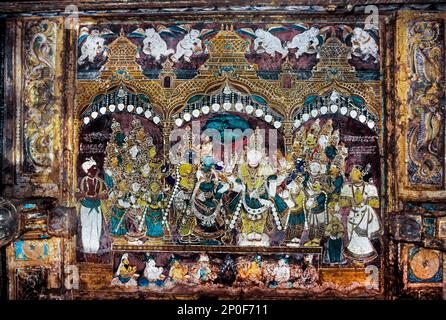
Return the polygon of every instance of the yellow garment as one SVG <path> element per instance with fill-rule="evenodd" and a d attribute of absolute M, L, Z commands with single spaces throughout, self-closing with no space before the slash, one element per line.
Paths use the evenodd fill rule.
<path fill-rule="evenodd" d="M 263 233 L 266 221 L 267 216 L 266 212 L 263 214 L 262 219 L 253 221 L 254 220 L 248 220 L 246 212 L 243 211 L 241 215 L 242 221 L 242 233 L 245 234 L 253 233 L 253 232 L 261 234 Z"/>
<path fill-rule="evenodd" d="M 187 279 L 187 275 L 188 271 L 187 267 L 183 267 L 179 262 L 174 262 L 174 263 L 171 269 L 171 276 L 173 280 L 178 281 L 183 281 Z"/>
<path fill-rule="evenodd" d="M 245 182 L 247 186 L 248 190 L 251 190 L 260 188 L 264 182 L 264 181 L 263 177 L 258 176 L 254 177 L 256 178 L 254 182 L 255 183 L 252 183 L 249 172 L 247 164 L 243 163 L 241 166 L 241 172 L 243 179 Z M 260 168 L 256 169 L 259 170 L 260 170 Z"/>
<path fill-rule="evenodd" d="M 239 273 L 241 278 L 251 280 L 251 281 L 260 280 L 262 272 L 260 267 L 258 265 L 255 261 L 251 263 L 248 269 L 242 269 L 244 268 L 239 269 Z"/>

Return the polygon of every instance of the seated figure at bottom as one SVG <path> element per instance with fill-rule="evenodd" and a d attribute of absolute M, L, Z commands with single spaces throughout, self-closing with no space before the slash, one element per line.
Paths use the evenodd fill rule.
<path fill-rule="evenodd" d="M 144 258 L 145 262 L 146 265 L 143 273 L 143 277 L 140 278 L 138 282 L 140 286 L 148 286 L 152 284 L 154 284 L 158 286 L 162 286 L 164 284 L 163 280 L 165 279 L 165 275 L 163 275 L 163 267 L 157 267 L 156 264 L 155 258 L 151 255 L 150 254 L 146 254 L 145 259 Z"/>
<path fill-rule="evenodd" d="M 137 281 L 136 279 L 140 276 L 136 273 L 137 271 L 136 266 L 131 266 L 128 258 L 128 254 L 124 253 L 121 258 L 120 263 L 111 283 L 111 285 L 116 286 L 134 287 L 137 286 Z"/>

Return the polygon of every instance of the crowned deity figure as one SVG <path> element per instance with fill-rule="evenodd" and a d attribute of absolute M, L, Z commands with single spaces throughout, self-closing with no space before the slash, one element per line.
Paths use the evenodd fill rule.
<path fill-rule="evenodd" d="M 161 240 L 164 235 L 165 231 L 163 220 L 164 214 L 165 202 L 165 198 L 163 190 L 159 180 L 155 179 L 149 183 L 149 187 L 147 191 L 144 196 L 145 204 L 145 213 L 146 235 L 149 241 L 157 241 Z"/>
<path fill-rule="evenodd" d="M 131 184 L 131 189 L 127 194 L 124 201 L 121 203 L 127 208 L 126 213 L 124 219 L 125 227 L 127 231 L 125 236 L 129 243 L 138 244 L 143 244 L 143 240 L 145 237 L 145 207 L 147 203 L 144 199 L 145 190 L 142 187 L 141 183 L 136 181 Z"/>
<path fill-rule="evenodd" d="M 195 185 L 195 170 L 194 165 L 187 163 L 183 163 L 177 167 L 177 175 L 174 189 L 178 190 L 175 195 L 173 202 L 174 210 L 178 228 L 178 232 L 180 236 L 179 241 L 181 243 L 194 243 L 198 242 L 198 238 L 193 233 L 197 222 L 191 208 L 191 200 Z"/>
<path fill-rule="evenodd" d="M 327 203 L 327 195 L 323 188 L 323 175 L 325 172 L 325 165 L 322 165 L 318 162 L 314 161 L 309 164 L 309 171 L 306 178 L 303 182 L 305 202 L 304 201 L 304 206 L 307 217 L 309 230 L 309 237 L 310 241 L 305 244 L 305 246 L 319 246 L 324 235 L 325 226 L 328 221 L 328 217 L 326 207 Z"/>
<path fill-rule="evenodd" d="M 196 225 L 193 232 L 199 239 L 205 240 L 207 244 L 211 244 L 214 242 L 219 245 L 221 242 L 217 240 L 225 233 L 225 225 L 222 201 L 223 194 L 229 189 L 229 184 L 219 181 L 219 175 L 215 172 L 213 158 L 208 156 L 203 159 L 201 169 L 197 171 L 197 180 L 191 199 L 191 204 L 192 212 L 196 220 Z"/>
<path fill-rule="evenodd" d="M 269 246 L 270 241 L 268 236 L 265 232 L 266 225 L 271 216 L 278 230 L 283 230 L 283 226 L 282 221 L 287 212 L 288 207 L 284 200 L 277 192 L 277 181 L 278 177 L 275 170 L 269 162 L 265 160 L 262 138 L 256 128 L 256 132 L 250 137 L 250 146 L 247 152 L 247 160 L 241 163 L 239 167 L 239 178 L 232 184 L 240 191 L 228 208 L 233 212 L 233 217 L 230 223 L 230 228 L 234 228 L 235 224 L 240 216 L 241 222 L 241 232 L 238 236 L 237 243 L 242 246 Z"/>
<path fill-rule="evenodd" d="M 302 184 L 303 178 L 302 174 L 298 174 L 295 179 L 287 184 L 286 189 L 288 192 L 288 199 L 286 199 L 289 208 L 289 214 L 286 221 L 285 227 L 286 233 L 284 241 L 284 244 L 291 247 L 295 246 L 296 247 L 300 246 L 301 242 L 302 235 L 305 228 L 305 224 L 307 223 L 306 218 L 304 205 L 304 201 L 305 197 Z"/>
<path fill-rule="evenodd" d="M 377 257 L 377 252 L 371 241 L 381 236 L 382 229 L 379 217 L 375 210 L 379 207 L 379 199 L 377 187 L 371 183 L 364 181 L 363 177 L 365 174 L 364 170 L 359 166 L 355 166 L 351 169 L 350 176 L 350 183 L 344 185 L 341 191 L 341 206 L 346 207 L 350 207 L 347 223 L 347 229 L 348 243 L 344 251 L 344 256 L 351 261 L 356 262 L 361 264 L 369 262 L 373 260 Z"/>

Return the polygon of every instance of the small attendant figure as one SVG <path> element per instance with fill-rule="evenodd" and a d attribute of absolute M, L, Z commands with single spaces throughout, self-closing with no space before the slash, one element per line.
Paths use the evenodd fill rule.
<path fill-rule="evenodd" d="M 191 273 L 193 282 L 196 284 L 205 284 L 212 283 L 216 278 L 216 274 L 212 269 L 209 258 L 207 254 L 203 253 L 204 254 L 200 254 L 200 256 L 197 262 L 197 263 L 192 269 Z"/>
<path fill-rule="evenodd" d="M 331 264 L 337 264 L 341 263 L 342 251 L 343 243 L 342 245 L 342 240 L 344 233 L 344 227 L 341 221 L 341 216 L 338 214 L 334 214 L 331 218 L 325 230 L 325 235 L 328 239 L 327 244 L 327 250 L 328 262 Z"/>
<path fill-rule="evenodd" d="M 143 273 L 144 277 L 140 278 L 139 281 L 139 285 L 142 286 L 149 286 L 150 284 L 154 284 L 157 286 L 163 286 L 164 284 L 165 275 L 163 275 L 163 268 L 161 267 L 157 267 L 156 264 L 155 258 L 151 255 L 147 253 L 144 260 L 145 260 L 145 268 Z"/>
<path fill-rule="evenodd" d="M 185 283 L 189 280 L 190 276 L 189 275 L 189 270 L 187 266 L 181 264 L 180 260 L 176 257 L 177 256 L 172 255 L 169 260 L 170 269 L 169 274 L 169 278 L 172 282 Z"/>
<path fill-rule="evenodd" d="M 136 279 L 140 276 L 136 272 L 136 266 L 131 266 L 128 258 L 128 254 L 124 253 L 121 258 L 121 260 L 117 270 L 113 279 L 111 285 L 115 286 L 136 287 L 137 285 L 137 281 Z"/>
<path fill-rule="evenodd" d="M 262 264 L 262 257 L 259 255 L 255 255 L 251 262 L 246 265 L 242 265 L 238 270 L 238 275 L 240 282 L 245 283 L 251 284 L 259 286 L 263 286 L 263 274 L 261 266 Z"/>
<path fill-rule="evenodd" d="M 232 286 L 236 278 L 237 272 L 237 267 L 235 262 L 230 255 L 227 255 L 223 263 L 218 272 L 218 275 L 217 282 L 222 284 L 226 286 Z"/>
<path fill-rule="evenodd" d="M 87 158 L 85 162 L 82 164 L 82 168 L 87 175 L 83 177 L 80 183 L 80 191 L 76 193 L 77 200 L 80 200 L 80 211 L 81 233 L 81 238 L 84 252 L 95 254 L 99 251 L 102 225 L 102 221 L 101 200 L 107 199 L 106 187 L 105 182 L 98 177 L 99 170 L 98 170 L 96 162 L 93 158 Z"/>
<path fill-rule="evenodd" d="M 319 276 L 317 268 L 312 264 L 313 259 L 313 255 L 311 254 L 307 256 L 306 256 L 304 260 L 305 260 L 306 267 L 304 271 L 303 272 L 302 279 L 302 283 L 304 287 L 308 288 L 312 288 L 318 285 Z"/>
<path fill-rule="evenodd" d="M 289 265 L 288 256 L 285 256 L 279 259 L 277 266 L 275 266 L 272 273 L 273 273 L 274 280 L 268 285 L 272 288 L 281 287 L 286 287 L 290 285 L 291 270 Z"/>

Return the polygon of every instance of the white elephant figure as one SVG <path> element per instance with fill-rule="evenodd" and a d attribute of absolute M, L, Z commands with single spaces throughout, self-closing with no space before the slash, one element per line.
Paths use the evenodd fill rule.
<path fill-rule="evenodd" d="M 81 47 L 81 55 L 78 60 L 78 64 L 81 65 L 87 60 L 91 63 L 93 63 L 95 58 L 99 55 L 104 54 L 105 50 L 105 39 L 102 37 L 97 29 L 93 29 L 87 37 L 85 41 Z"/>
<path fill-rule="evenodd" d="M 293 39 L 288 43 L 284 46 L 288 49 L 293 49 L 297 48 L 297 51 L 295 53 L 296 58 L 298 58 L 305 53 L 313 53 L 317 48 L 319 44 L 319 38 L 318 40 L 319 33 L 319 29 L 315 27 L 311 27 L 310 29 L 303 32 L 293 37 Z"/>
<path fill-rule="evenodd" d="M 186 34 L 182 40 L 178 42 L 175 53 L 172 57 L 173 62 L 178 62 L 183 56 L 185 61 L 190 62 L 190 58 L 195 54 L 199 54 L 203 52 L 202 43 L 201 39 L 199 38 L 200 34 L 200 30 L 193 29 L 188 33 Z"/>
<path fill-rule="evenodd" d="M 351 39 L 353 55 L 357 56 L 362 57 L 363 60 L 367 60 L 371 55 L 374 59 L 374 63 L 378 63 L 378 47 L 376 42 L 374 38 L 366 31 L 361 28 L 357 27 L 353 29 L 353 34 Z"/>
<path fill-rule="evenodd" d="M 145 30 L 145 37 L 143 41 L 143 51 L 144 53 L 153 57 L 158 61 L 160 60 L 161 56 L 167 56 L 174 53 L 174 49 L 168 49 L 166 41 L 162 39 L 159 33 L 153 28 L 149 28 Z"/>
<path fill-rule="evenodd" d="M 273 57 L 275 56 L 275 52 L 279 52 L 283 57 L 287 56 L 288 50 L 282 46 L 281 40 L 277 37 L 273 35 L 269 32 L 260 28 L 255 31 L 254 50 L 258 53 L 266 53 Z"/>

